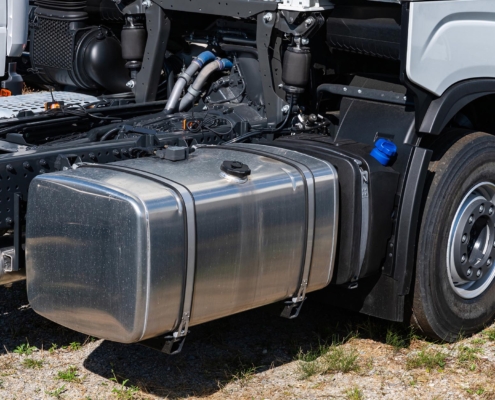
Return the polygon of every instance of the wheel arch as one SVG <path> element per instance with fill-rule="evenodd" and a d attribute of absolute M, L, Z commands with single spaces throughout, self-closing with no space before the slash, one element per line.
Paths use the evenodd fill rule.
<path fill-rule="evenodd" d="M 420 134 L 435 135 L 441 135 L 445 130 L 455 119 L 458 114 L 476 105 L 479 109 L 477 116 L 480 121 L 486 120 L 490 115 L 490 105 L 495 106 L 495 79 L 485 78 L 487 79 L 474 79 L 459 82 L 452 86 L 439 98 L 432 100 L 418 129 Z M 495 124 L 490 130 L 486 123 L 475 121 L 470 121 L 474 124 L 468 128 L 484 131 L 490 133 L 495 132 Z"/>

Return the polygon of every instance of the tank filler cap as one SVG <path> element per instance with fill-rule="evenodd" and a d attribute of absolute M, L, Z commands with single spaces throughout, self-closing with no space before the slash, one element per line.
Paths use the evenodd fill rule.
<path fill-rule="evenodd" d="M 384 139 L 380 139 L 376 141 L 375 146 L 370 155 L 377 160 L 381 164 L 385 166 L 389 164 L 392 158 L 397 155 L 397 147 L 392 141 Z"/>
<path fill-rule="evenodd" d="M 221 166 L 221 170 L 226 174 L 240 179 L 246 179 L 250 174 L 251 176 L 251 171 L 249 167 L 241 162 L 237 161 L 224 161 Z"/>

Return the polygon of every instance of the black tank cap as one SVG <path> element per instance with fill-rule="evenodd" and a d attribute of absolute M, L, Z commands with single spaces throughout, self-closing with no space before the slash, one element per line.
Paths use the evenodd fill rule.
<path fill-rule="evenodd" d="M 232 176 L 239 178 L 245 178 L 251 175 L 251 171 L 249 167 L 245 164 L 242 163 L 238 161 L 224 161 L 221 166 L 221 170 L 225 173 Z"/>

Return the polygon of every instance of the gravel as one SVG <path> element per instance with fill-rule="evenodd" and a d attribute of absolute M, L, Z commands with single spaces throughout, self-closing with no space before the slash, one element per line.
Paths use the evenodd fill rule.
<path fill-rule="evenodd" d="M 160 399 L 164 398 L 251 399 L 411 399 L 495 399 L 495 337 L 495 332 L 488 331 L 453 345 L 436 344 L 410 335 L 410 331 L 397 324 L 392 324 L 345 311 L 332 309 L 309 298 L 298 319 L 289 321 L 279 317 L 282 305 L 276 304 L 192 328 L 180 355 L 168 356 L 139 345 L 123 345 L 88 337 L 57 325 L 35 314 L 29 307 L 24 283 L 0 289 L 0 333 L 3 347 L 0 357 L 0 399 Z M 322 357 L 310 362 L 324 362 L 326 344 L 338 343 L 345 349 L 357 351 L 359 370 L 347 373 L 320 373 L 304 378 L 301 369 L 300 355 L 313 351 Z M 426 352 L 442 352 L 446 361 L 443 365 L 410 368 L 410 359 Z"/>

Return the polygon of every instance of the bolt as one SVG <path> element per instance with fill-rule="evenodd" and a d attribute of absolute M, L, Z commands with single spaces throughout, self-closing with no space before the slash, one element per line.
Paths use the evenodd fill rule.
<path fill-rule="evenodd" d="M 467 258 L 466 254 L 463 254 L 461 257 L 461 262 L 464 263 L 465 262 Z"/>
<path fill-rule="evenodd" d="M 119 156 L 120 153 L 119 150 L 115 149 L 113 151 L 113 155 L 115 156 Z"/>
<path fill-rule="evenodd" d="M 309 39 L 307 38 L 302 38 L 301 40 L 301 44 L 304 45 L 308 45 L 309 43 Z"/>
<path fill-rule="evenodd" d="M 12 172 L 14 171 L 14 167 L 10 164 L 6 164 L 8 165 L 6 167 L 7 171 Z"/>
<path fill-rule="evenodd" d="M 24 163 L 23 161 L 23 167 L 26 169 L 30 169 L 30 167 L 31 167 L 29 162 L 25 161 Z"/>
<path fill-rule="evenodd" d="M 131 80 L 127 82 L 126 85 L 128 88 L 133 89 L 135 86 L 135 81 L 133 80 Z"/>
<path fill-rule="evenodd" d="M 47 161 L 43 159 L 42 158 L 39 162 L 40 165 L 44 167 L 48 165 Z"/>
<path fill-rule="evenodd" d="M 89 158 L 93 160 L 97 159 L 96 158 L 96 155 L 93 153 L 89 153 Z"/>
<path fill-rule="evenodd" d="M 147 8 L 151 7 L 152 3 L 151 4 L 151 0 L 142 0 L 142 5 Z"/>
<path fill-rule="evenodd" d="M 316 20 L 312 17 L 311 17 L 307 19 L 306 18 L 305 25 L 306 23 L 306 27 L 310 27 L 315 21 Z"/>
<path fill-rule="evenodd" d="M 471 267 L 467 270 L 466 274 L 467 276 L 471 276 L 472 272 L 472 268 Z"/>
<path fill-rule="evenodd" d="M 483 213 L 485 209 L 484 205 L 482 205 L 484 204 L 480 205 L 479 209 L 479 213 Z"/>
<path fill-rule="evenodd" d="M 491 258 L 489 258 L 486 263 L 487 266 L 490 267 L 492 263 L 492 262 Z"/>
<path fill-rule="evenodd" d="M 281 89 L 282 89 L 284 85 L 282 84 L 284 83 L 282 83 L 277 86 Z"/>
<path fill-rule="evenodd" d="M 282 107 L 281 111 L 285 114 L 287 114 L 290 110 L 290 106 L 288 105 L 286 105 Z"/>
<path fill-rule="evenodd" d="M 488 213 L 489 211 L 489 215 L 492 215 L 494 211 L 493 205 L 491 208 L 490 206 Z"/>
<path fill-rule="evenodd" d="M 465 234 L 463 235 L 461 241 L 462 239 L 462 243 L 465 243 L 467 240 L 467 235 Z"/>
<path fill-rule="evenodd" d="M 478 278 L 480 277 L 482 272 L 481 269 L 478 269 L 476 275 Z"/>
<path fill-rule="evenodd" d="M 474 220 L 474 216 L 472 214 L 469 218 L 468 223 L 471 224 L 472 224 Z"/>
<path fill-rule="evenodd" d="M 273 14 L 271 13 L 266 13 L 263 18 L 264 22 L 267 23 L 271 22 L 273 19 Z"/>

